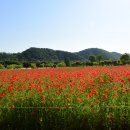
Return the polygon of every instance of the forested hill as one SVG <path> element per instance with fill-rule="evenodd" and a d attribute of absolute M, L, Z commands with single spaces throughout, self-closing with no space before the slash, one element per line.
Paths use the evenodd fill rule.
<path fill-rule="evenodd" d="M 105 50 L 96 48 L 88 48 L 90 49 L 86 49 L 76 53 L 76 54 L 85 58 L 88 59 L 90 55 L 101 55 L 102 56 L 104 60 L 110 60 L 108 59 L 114 60 L 118 60 L 120 58 L 121 54 L 116 52 L 109 52 Z"/>
<path fill-rule="evenodd" d="M 32 47 L 20 53 L 12 53 L 14 54 L 8 53 L 2 53 L 1 51 L 0 56 L 0 61 L 11 60 L 28 61 L 54 61 L 65 60 L 65 58 L 69 59 L 71 61 L 79 61 L 88 60 L 89 56 L 92 55 L 101 55 L 103 58 L 103 60 L 107 60 L 109 59 L 114 60 L 118 60 L 120 58 L 121 54 L 116 52 L 109 52 L 105 50 L 96 48 L 92 48 L 83 50 L 82 51 L 73 53 L 64 51 L 48 49 L 49 48 L 38 48 Z"/>

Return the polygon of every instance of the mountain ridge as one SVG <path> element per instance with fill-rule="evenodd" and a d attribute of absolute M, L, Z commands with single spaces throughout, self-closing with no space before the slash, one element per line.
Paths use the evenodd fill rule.
<path fill-rule="evenodd" d="M 29 48 L 24 51 L 20 53 L 0 53 L 0 58 L 1 62 L 3 60 L 18 60 L 22 61 L 20 60 L 27 61 L 58 61 L 66 59 L 73 61 L 83 61 L 88 60 L 90 55 L 102 55 L 104 61 L 105 60 L 110 60 L 108 59 L 114 60 L 118 60 L 122 54 L 121 54 L 117 52 L 110 52 L 103 49 L 97 48 L 90 48 L 82 50 L 78 52 L 71 52 L 67 51 L 57 50 L 46 48 L 41 48 L 31 47 Z"/>

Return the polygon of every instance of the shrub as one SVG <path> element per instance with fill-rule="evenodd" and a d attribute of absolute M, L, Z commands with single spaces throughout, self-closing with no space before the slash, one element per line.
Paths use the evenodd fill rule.
<path fill-rule="evenodd" d="M 31 63 L 31 68 L 36 68 L 36 64 L 35 63 Z"/>
<path fill-rule="evenodd" d="M 38 66 L 40 67 L 44 67 L 46 65 L 43 63 Z"/>
<path fill-rule="evenodd" d="M 15 67 L 16 69 L 23 68 L 23 65 L 15 65 Z"/>
<path fill-rule="evenodd" d="M 57 67 L 66 67 L 66 64 L 63 62 L 61 62 L 57 64 Z"/>
<path fill-rule="evenodd" d="M 10 64 L 12 65 L 7 65 L 7 69 L 14 69 L 15 68 L 15 64 Z"/>
<path fill-rule="evenodd" d="M 49 63 L 45 63 L 45 67 L 54 67 L 54 63 L 50 62 Z"/>
<path fill-rule="evenodd" d="M 0 69 L 4 69 L 5 68 L 4 65 L 0 64 Z"/>
<path fill-rule="evenodd" d="M 100 64 L 97 62 L 93 62 L 93 66 L 98 66 Z"/>

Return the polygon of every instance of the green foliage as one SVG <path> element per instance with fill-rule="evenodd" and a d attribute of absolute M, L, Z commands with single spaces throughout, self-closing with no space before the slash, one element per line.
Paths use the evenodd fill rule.
<path fill-rule="evenodd" d="M 85 60 L 85 58 L 81 56 L 76 53 L 72 53 L 63 51 L 56 51 L 56 54 L 58 58 L 58 61 L 62 61 L 66 59 L 68 60 L 68 59 L 72 61 L 80 61 Z"/>
<path fill-rule="evenodd" d="M 31 63 L 31 68 L 36 68 L 36 63 Z"/>
<path fill-rule="evenodd" d="M 11 65 L 7 65 L 7 69 L 15 69 L 15 64 L 9 64 Z"/>
<path fill-rule="evenodd" d="M 101 49 L 95 48 L 88 49 L 78 52 L 74 53 L 62 51 L 60 51 L 44 48 L 36 48 L 32 47 L 26 50 L 21 53 L 14 53 L 16 54 L 10 53 L 0 53 L 0 61 L 8 61 L 13 63 L 6 63 L 6 65 L 13 64 L 17 64 L 19 63 L 14 63 L 17 61 L 18 62 L 26 62 L 24 61 L 31 62 L 49 62 L 62 61 L 66 59 L 70 61 L 83 61 L 88 60 L 91 55 L 93 55 L 97 56 L 97 60 L 98 62 L 102 60 L 109 60 L 107 59 L 118 60 L 120 58 L 121 54 L 114 52 L 111 53 L 107 51 Z M 66 65 L 69 66 L 69 62 L 67 61 L 65 61 Z M 15 61 L 15 62 L 13 62 L 11 61 Z"/>
<path fill-rule="evenodd" d="M 104 60 L 104 64 L 107 65 L 112 65 L 112 63 L 115 64 L 115 62 L 113 62 L 110 60 Z"/>
<path fill-rule="evenodd" d="M 54 63 L 50 62 L 46 63 L 45 62 L 45 67 L 54 67 Z"/>
<path fill-rule="evenodd" d="M 23 64 L 19 61 L 14 61 L 16 60 L 11 61 L 7 60 L 7 62 L 5 59 L 5 62 L 4 60 L 2 64 L 6 67 L 9 65 L 16 64 L 14 65 L 19 65 Z"/>
<path fill-rule="evenodd" d="M 66 57 L 64 61 L 67 67 L 70 67 L 71 65 L 70 60 L 67 58 Z"/>
<path fill-rule="evenodd" d="M 104 61 L 100 61 L 99 64 L 99 65 L 104 66 L 105 64 L 105 62 Z"/>
<path fill-rule="evenodd" d="M 0 64 L 0 69 L 4 69 L 5 68 L 4 65 Z"/>
<path fill-rule="evenodd" d="M 129 54 L 126 53 L 121 56 L 121 54 L 114 52 L 111 53 L 101 49 L 95 48 L 87 49 L 76 53 L 72 53 L 63 51 L 56 51 L 51 49 L 43 48 L 30 48 L 20 53 L 13 54 L 9 53 L 0 53 L 0 64 L 1 64 L 6 68 L 22 68 L 22 63 L 23 65 L 23 67 L 28 68 L 33 67 L 31 68 L 42 67 L 49 67 L 64 66 L 71 67 L 69 66 L 78 67 L 85 66 L 102 65 L 100 66 L 109 65 L 113 65 L 118 66 L 116 65 L 130 64 L 130 58 Z M 65 65 L 63 63 L 59 63 L 60 61 L 64 61 Z M 31 63 L 34 63 L 32 66 Z M 89 59 L 89 62 L 85 62 L 88 61 Z M 120 57 L 120 61 L 119 59 Z M 34 65 L 35 64 L 37 65 Z"/>
<path fill-rule="evenodd" d="M 30 48 L 25 51 L 21 53 L 21 57 L 25 57 L 23 58 L 26 59 L 28 61 L 36 61 L 34 62 L 39 61 L 47 61 L 58 60 L 57 56 L 56 55 L 54 50 L 48 49 L 44 48 L 46 49 L 42 48 L 32 48 L 34 47 Z"/>
<path fill-rule="evenodd" d="M 129 62 L 130 56 L 130 55 L 126 53 L 124 54 L 120 57 L 120 59 L 123 64 L 127 64 Z"/>
<path fill-rule="evenodd" d="M 89 56 L 90 63 L 91 62 L 96 62 L 96 56 L 94 55 L 93 55 Z"/>
<path fill-rule="evenodd" d="M 44 67 L 45 65 L 46 64 L 42 63 L 38 66 L 40 67 Z"/>
<path fill-rule="evenodd" d="M 14 67 L 17 69 L 23 68 L 23 65 L 15 65 Z"/>
<path fill-rule="evenodd" d="M 103 56 L 101 55 L 97 55 L 96 57 L 96 61 L 99 62 L 102 60 L 103 60 Z"/>
<path fill-rule="evenodd" d="M 7 65 L 7 69 L 19 69 L 23 67 L 23 65 L 11 64 L 9 65 Z"/>
<path fill-rule="evenodd" d="M 57 67 L 66 67 L 66 64 L 63 62 L 59 62 L 57 65 Z"/>
<path fill-rule="evenodd" d="M 91 56 L 89 56 L 89 60 L 90 60 L 90 62 L 98 62 L 98 63 L 96 63 L 97 65 L 101 60 L 103 60 L 103 56 L 102 55 L 91 55 Z M 94 64 L 95 64 L 95 63 Z"/>
<path fill-rule="evenodd" d="M 78 61 L 76 62 L 72 62 L 71 65 L 73 67 L 82 67 L 86 66 L 86 63 L 84 62 Z"/>
<path fill-rule="evenodd" d="M 44 67 L 45 63 L 38 61 L 40 62 L 34 62 L 36 63 L 36 67 Z"/>
<path fill-rule="evenodd" d="M 102 56 L 102 60 L 110 60 L 108 59 L 114 60 L 118 60 L 120 58 L 121 54 L 119 53 L 113 52 L 109 52 L 105 50 L 96 48 L 89 48 L 91 49 L 86 49 L 77 53 L 79 56 L 85 58 L 85 59 L 89 59 L 90 56 L 95 55 L 93 56 L 98 56 L 98 55 Z"/>
<path fill-rule="evenodd" d="M 97 62 L 86 62 L 86 66 L 98 66 L 100 64 Z"/>
<path fill-rule="evenodd" d="M 18 60 L 17 55 L 19 53 L 13 54 L 15 53 L 0 53 L 0 61 L 17 61 Z"/>
<path fill-rule="evenodd" d="M 87 60 L 86 65 L 87 66 L 93 66 L 93 62 L 88 62 Z"/>
<path fill-rule="evenodd" d="M 93 66 L 98 66 L 100 64 L 97 62 L 93 62 Z"/>

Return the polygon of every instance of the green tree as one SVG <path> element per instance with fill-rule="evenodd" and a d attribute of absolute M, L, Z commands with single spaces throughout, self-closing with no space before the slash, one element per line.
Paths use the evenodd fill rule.
<path fill-rule="evenodd" d="M 96 56 L 93 55 L 89 56 L 90 63 L 91 62 L 95 62 L 96 60 Z"/>
<path fill-rule="evenodd" d="M 124 54 L 120 57 L 120 59 L 123 64 L 127 64 L 128 63 L 130 58 L 129 54 L 126 53 Z"/>
<path fill-rule="evenodd" d="M 97 62 L 99 62 L 103 59 L 102 55 L 97 55 L 96 58 Z"/>
<path fill-rule="evenodd" d="M 65 61 L 66 66 L 69 67 L 71 66 L 70 61 L 68 58 L 65 58 L 64 63 Z"/>

